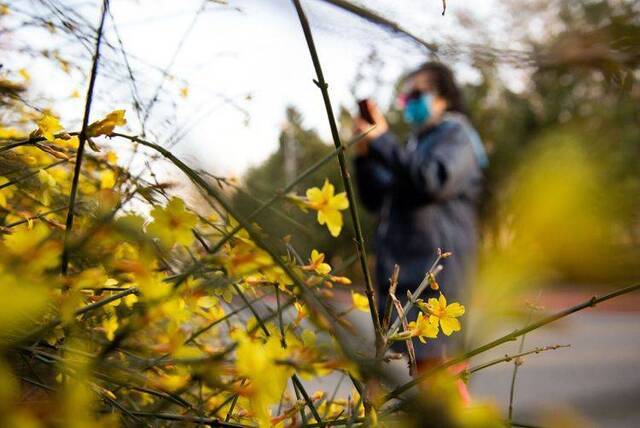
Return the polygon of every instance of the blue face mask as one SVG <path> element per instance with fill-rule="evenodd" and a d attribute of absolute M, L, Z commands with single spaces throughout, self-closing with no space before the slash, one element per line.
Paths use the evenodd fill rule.
<path fill-rule="evenodd" d="M 430 118 L 431 114 L 430 108 L 431 102 L 431 95 L 427 94 L 424 94 L 419 97 L 408 100 L 404 109 L 404 121 L 413 127 L 418 127 L 422 125 Z"/>

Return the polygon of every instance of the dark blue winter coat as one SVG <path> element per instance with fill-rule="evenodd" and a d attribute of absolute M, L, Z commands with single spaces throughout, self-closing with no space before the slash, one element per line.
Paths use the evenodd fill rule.
<path fill-rule="evenodd" d="M 451 300 L 459 300 L 475 264 L 477 245 L 476 210 L 482 187 L 482 168 L 486 162 L 486 156 L 476 132 L 462 115 L 448 114 L 439 124 L 410 139 L 406 145 L 401 145 L 392 133 L 387 133 L 370 142 L 368 155 L 355 158 L 355 172 L 360 197 L 365 207 L 380 216 L 374 244 L 377 258 L 376 277 L 381 305 L 387 293 L 390 279 L 395 263 L 401 267 L 397 294 L 399 298 L 406 297 L 406 290 L 414 291 L 420 283 L 436 256 L 438 248 L 454 254 L 442 263 L 444 268 L 437 278 L 444 294 Z M 436 294 L 429 291 L 424 297 L 430 297 Z"/>

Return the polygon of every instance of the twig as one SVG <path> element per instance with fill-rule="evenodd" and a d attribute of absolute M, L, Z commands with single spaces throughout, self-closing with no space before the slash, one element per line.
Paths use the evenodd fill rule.
<path fill-rule="evenodd" d="M 387 331 L 389 329 L 390 319 L 392 314 L 393 304 L 391 299 L 386 299 L 382 322 L 382 327 L 383 331 Z M 390 279 L 390 289 L 396 289 L 399 275 L 399 267 L 396 263 L 392 275 Z"/>
<path fill-rule="evenodd" d="M 208 425 L 214 427 L 248 428 L 252 426 L 242 424 L 226 422 L 216 418 L 209 418 L 186 415 L 163 413 L 159 413 L 136 411 L 130 411 L 130 413 L 136 416 L 150 418 L 173 421 Z"/>
<path fill-rule="evenodd" d="M 517 361 L 521 358 L 533 354 L 538 354 L 545 351 L 556 350 L 562 348 L 566 348 L 572 346 L 567 344 L 568 345 L 556 345 L 540 347 L 537 347 L 528 351 L 520 352 L 515 354 L 509 355 L 508 354 L 500 358 L 495 359 L 477 366 L 471 368 L 465 371 L 468 375 L 503 362 Z"/>
<path fill-rule="evenodd" d="M 6 231 L 9 229 L 22 224 L 30 222 L 30 221 L 42 218 L 60 211 L 62 211 L 68 208 L 67 206 L 57 208 L 26 218 L 22 220 L 19 220 L 4 226 L 0 226 L 0 233 Z"/>
<path fill-rule="evenodd" d="M 324 426 L 322 419 L 305 389 L 301 382 L 296 374 L 292 374 L 292 380 L 294 384 L 300 392 L 304 399 L 311 412 L 316 420 L 320 425 L 320 426 Z"/>
<path fill-rule="evenodd" d="M 100 46 L 102 38 L 105 19 L 109 6 L 109 0 L 103 0 L 103 4 L 99 27 L 97 33 L 95 49 L 86 100 L 81 132 L 79 138 L 79 145 L 77 150 L 76 159 L 69 200 L 69 207 L 67 216 L 61 265 L 61 271 L 63 275 L 67 275 L 69 259 L 69 243 L 71 231 L 73 226 L 74 212 L 80 173 L 85 144 L 87 137 L 87 132 L 95 83 L 97 77 L 100 54 Z"/>
<path fill-rule="evenodd" d="M 392 281 L 389 291 L 389 296 L 393 303 L 398 313 L 398 317 L 401 321 L 404 331 L 408 331 L 409 329 L 407 320 L 402 305 L 395 295 L 395 293 L 397 286 L 397 272 L 399 272 L 398 266 L 396 264 L 394 271 L 395 281 Z M 417 371 L 417 366 L 414 345 L 411 337 L 410 337 L 405 341 L 409 358 L 409 372 L 412 377 Z"/>
<path fill-rule="evenodd" d="M 515 394 L 515 386 L 517 375 L 520 365 L 517 359 L 514 364 L 510 386 L 509 394 L 508 415 L 508 420 L 511 421 L 513 413 L 513 406 Z M 518 352 L 522 352 L 524 348 L 525 340 L 526 335 L 522 335 L 520 341 Z M 530 323 L 533 312 L 533 305 L 529 311 L 527 319 L 526 324 Z M 539 300 L 542 291 L 539 291 L 537 300 Z"/>

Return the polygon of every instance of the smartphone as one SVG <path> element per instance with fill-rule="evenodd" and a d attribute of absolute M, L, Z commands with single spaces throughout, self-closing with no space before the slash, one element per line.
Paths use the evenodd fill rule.
<path fill-rule="evenodd" d="M 369 109 L 368 99 L 362 99 L 358 101 L 359 113 L 362 118 L 366 121 L 371 124 L 374 124 L 374 121 L 372 117 L 371 113 Z"/>

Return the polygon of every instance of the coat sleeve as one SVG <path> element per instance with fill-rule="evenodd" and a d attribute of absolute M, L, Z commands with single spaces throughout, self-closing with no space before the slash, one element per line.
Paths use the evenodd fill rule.
<path fill-rule="evenodd" d="M 390 191 L 393 184 L 393 176 L 391 172 L 378 161 L 368 156 L 359 156 L 354 159 L 355 175 L 359 195 L 364 207 L 370 211 L 378 211 L 383 203 L 385 194 Z"/>
<path fill-rule="evenodd" d="M 396 179 L 401 180 L 411 188 L 412 193 L 419 202 L 426 202 L 454 197 L 464 190 L 470 176 L 478 168 L 472 147 L 461 126 L 453 123 L 432 143 L 432 147 L 426 146 L 419 146 L 415 151 L 409 152 L 393 138 L 383 136 L 371 142 L 369 147 L 370 156 L 386 167 Z"/>

